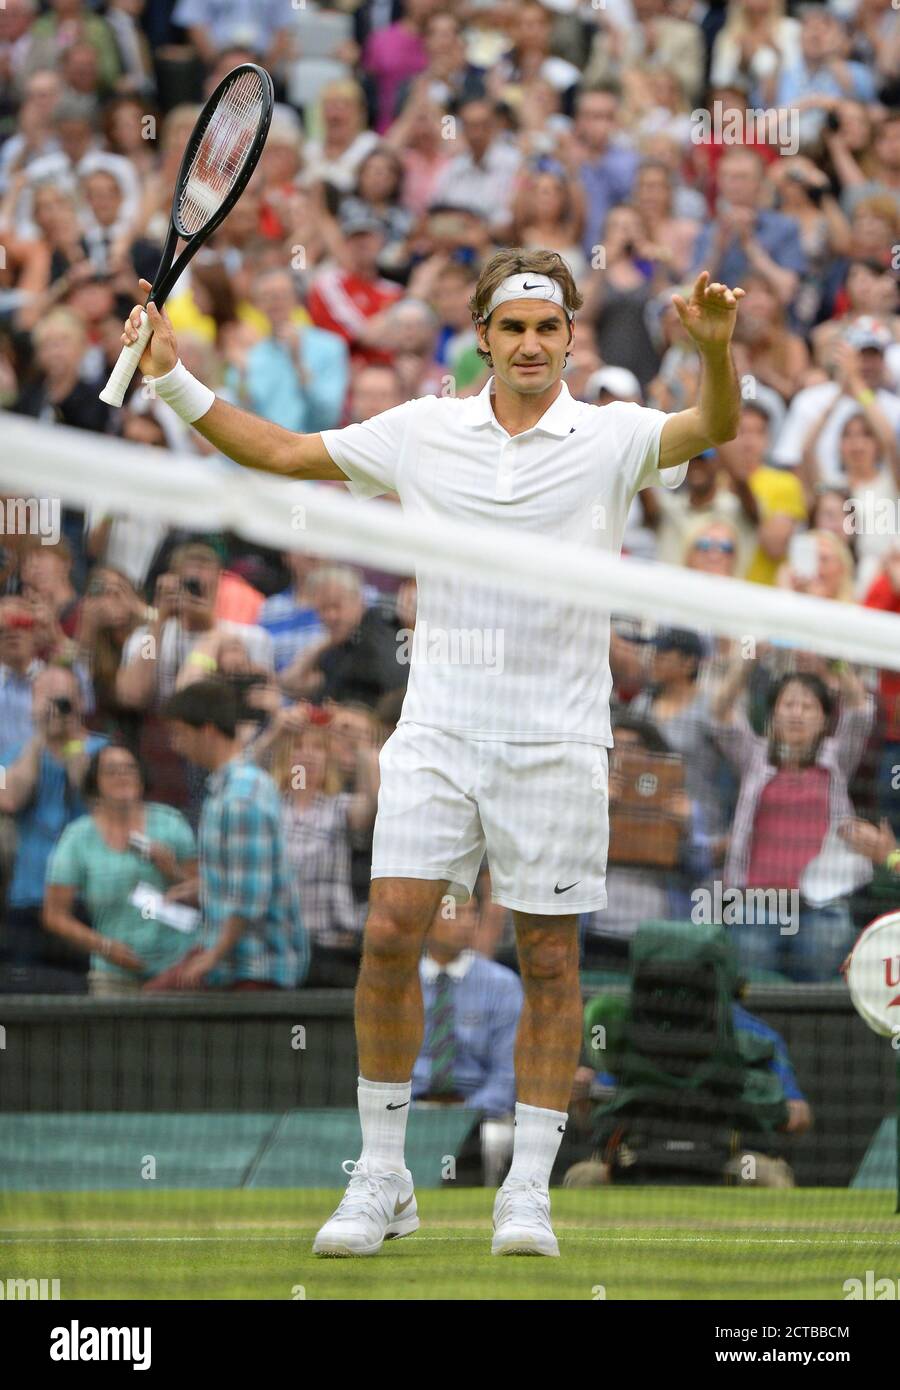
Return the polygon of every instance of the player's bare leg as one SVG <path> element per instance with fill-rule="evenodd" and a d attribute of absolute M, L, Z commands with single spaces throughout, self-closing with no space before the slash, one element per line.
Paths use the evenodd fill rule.
<path fill-rule="evenodd" d="M 363 1142 L 360 1160 L 343 1165 L 350 1179 L 344 1199 L 317 1236 L 312 1249 L 322 1255 L 366 1255 L 378 1253 L 384 1240 L 408 1234 L 419 1227 L 411 1175 L 405 1165 L 404 1150 L 406 1122 L 409 1111 L 412 1070 L 424 1036 L 424 1012 L 418 966 L 424 938 L 448 885 L 443 881 L 380 878 L 372 881 L 362 960 L 355 1004 L 357 1040 L 360 1064 L 358 1095 Z"/>
<path fill-rule="evenodd" d="M 550 1222 L 549 1178 L 567 1122 L 567 1106 L 581 1046 L 582 1008 L 578 968 L 577 916 L 556 917 L 514 913 L 521 976 L 525 998 L 515 1046 L 517 1093 L 515 1140 L 512 1167 L 495 1201 L 493 1254 L 560 1254 Z"/>
<path fill-rule="evenodd" d="M 373 1082 L 408 1084 L 424 1037 L 424 1009 L 418 968 L 425 936 L 448 886 L 445 881 L 384 878 L 372 881 L 361 968 L 355 998 L 355 1024 L 361 1076 Z"/>

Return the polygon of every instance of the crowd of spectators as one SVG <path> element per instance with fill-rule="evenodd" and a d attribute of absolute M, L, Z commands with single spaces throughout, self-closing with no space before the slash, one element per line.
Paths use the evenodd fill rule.
<path fill-rule="evenodd" d="M 585 299 L 565 377 L 573 396 L 599 404 L 628 399 L 672 412 L 693 402 L 700 369 L 670 302 L 700 269 L 745 291 L 734 346 L 744 400 L 736 439 L 693 460 L 680 489 L 641 492 L 628 518 L 626 554 L 900 614 L 900 17 L 890 1 L 545 0 L 343 0 L 331 6 L 216 0 L 5 0 L 0 18 L 0 406 L 32 419 L 208 457 L 212 449 L 136 382 L 121 412 L 97 397 L 119 349 L 121 322 L 161 252 L 175 171 L 200 103 L 231 66 L 262 60 L 275 77 L 277 102 L 267 148 L 242 200 L 178 284 L 167 304 L 186 364 L 223 397 L 298 432 L 353 423 L 425 393 L 477 394 L 490 374 L 478 353 L 468 303 L 482 262 L 501 245 L 554 248 L 569 264 Z M 99 507 L 63 510 L 53 540 L 7 524 L 0 552 L 0 870 L 4 899 L 0 989 L 132 992 L 136 989 L 353 984 L 365 911 L 380 746 L 398 719 L 408 672 L 397 647 L 416 619 L 414 580 L 255 545 L 232 533 L 197 533 Z M 611 759 L 609 911 L 583 921 L 585 961 L 615 968 L 641 919 L 690 916 L 699 887 L 797 893 L 799 918 L 747 933 L 744 965 L 799 981 L 832 979 L 858 928 L 898 896 L 900 677 L 772 645 L 752 648 L 704 631 L 653 629 L 619 616 L 612 626 L 616 750 Z M 424 982 L 440 998 L 448 972 L 486 998 L 496 984 L 471 966 L 470 951 L 507 960 L 510 925 L 481 892 L 476 924 L 436 927 Z M 198 964 L 181 908 L 199 907 L 207 957 Z M 241 769 L 219 772 L 228 749 Z M 648 808 L 634 793 L 653 782 Z"/>

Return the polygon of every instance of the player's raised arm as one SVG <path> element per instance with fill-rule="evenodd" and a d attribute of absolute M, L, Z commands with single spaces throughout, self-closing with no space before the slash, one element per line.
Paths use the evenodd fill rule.
<path fill-rule="evenodd" d="M 153 378 L 158 397 L 170 405 L 181 418 L 224 454 L 245 467 L 301 480 L 345 480 L 346 476 L 328 454 L 320 434 L 297 434 L 217 398 L 211 390 L 191 375 L 179 360 L 175 334 L 166 312 L 150 302 L 146 307 L 153 331 L 140 361 L 140 369 L 145 378 Z M 124 325 L 122 340 L 126 346 L 136 341 L 144 306 L 136 304 Z M 149 291 L 149 282 L 141 280 L 141 287 Z"/>
<path fill-rule="evenodd" d="M 701 374 L 698 404 L 670 416 L 661 431 L 659 469 L 669 468 L 687 461 L 711 446 L 731 440 L 736 435 L 740 411 L 740 388 L 730 346 L 740 300 L 745 292 L 738 288 L 733 290 L 720 283 L 709 283 L 709 273 L 705 271 L 698 276 L 689 301 L 675 294 L 672 300 L 683 326 L 693 341 L 701 357 Z"/>

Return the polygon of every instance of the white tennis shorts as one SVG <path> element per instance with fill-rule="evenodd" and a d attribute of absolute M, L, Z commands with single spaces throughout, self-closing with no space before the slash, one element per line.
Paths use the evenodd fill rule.
<path fill-rule="evenodd" d="M 607 907 L 605 880 L 608 843 L 608 750 L 604 745 L 575 742 L 527 743 L 484 741 L 404 721 L 388 739 L 380 754 L 381 782 L 373 841 L 372 878 L 397 877 L 449 880 L 452 895 L 464 902 L 472 892 L 485 851 L 489 859 L 493 900 L 509 908 L 537 914 L 564 915 L 598 910 Z"/>

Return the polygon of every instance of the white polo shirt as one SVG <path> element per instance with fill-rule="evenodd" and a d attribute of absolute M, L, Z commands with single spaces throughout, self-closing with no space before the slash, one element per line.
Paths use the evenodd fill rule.
<path fill-rule="evenodd" d="M 659 472 L 659 439 L 666 413 L 624 402 L 600 407 L 574 400 L 565 385 L 535 427 L 511 437 L 493 415 L 490 380 L 478 396 L 463 399 L 428 396 L 404 403 L 366 421 L 321 434 L 326 447 L 358 499 L 396 491 L 406 512 L 474 524 L 483 521 L 619 554 L 630 501 L 638 489 L 654 484 L 676 487 L 685 477 L 686 465 Z M 477 738 L 518 742 L 577 741 L 612 745 L 609 718 L 609 616 L 597 610 L 519 594 L 483 583 L 419 571 L 416 633 L 402 719 Z"/>

